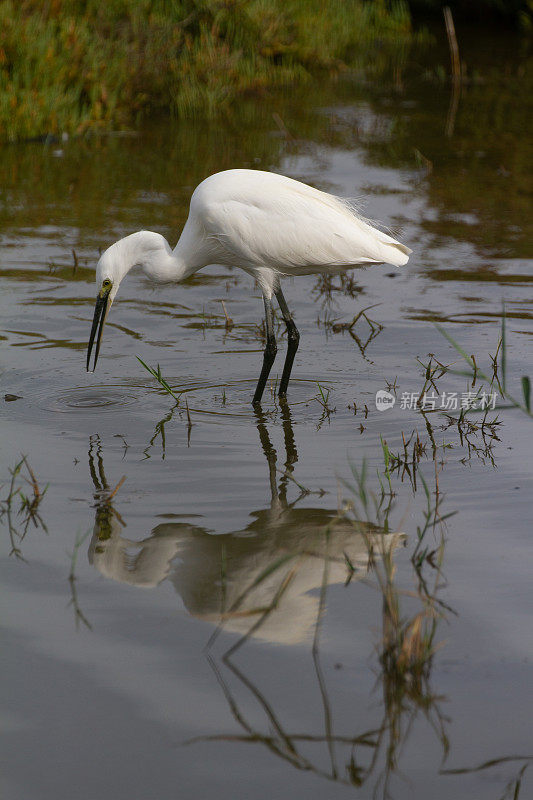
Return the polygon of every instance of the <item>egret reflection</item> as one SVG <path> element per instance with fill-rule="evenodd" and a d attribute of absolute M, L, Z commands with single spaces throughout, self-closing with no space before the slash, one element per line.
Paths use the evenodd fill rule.
<path fill-rule="evenodd" d="M 117 509 L 119 496 L 107 480 L 100 439 L 92 438 L 89 450 L 89 466 L 94 486 L 95 520 L 88 560 L 104 577 L 142 588 L 152 588 L 170 579 L 190 615 L 217 623 L 222 621 L 226 630 L 274 642 L 290 644 L 305 640 L 314 627 L 319 607 L 318 589 L 322 586 L 325 562 L 327 566 L 328 584 L 341 584 L 365 576 L 376 554 L 393 551 L 405 538 L 403 534 L 386 532 L 376 525 L 354 521 L 336 509 L 304 505 L 311 493 L 303 488 L 294 500 L 288 500 L 288 488 L 298 456 L 288 407 L 284 405 L 282 417 L 286 456 L 283 470 L 278 470 L 278 457 L 270 439 L 265 418 L 259 411 L 256 415 L 258 433 L 268 468 L 269 502 L 265 507 L 250 512 L 250 522 L 244 529 L 218 535 L 197 524 L 185 521 L 160 522 L 142 541 L 132 540 L 125 535 L 125 523 Z"/>
<path fill-rule="evenodd" d="M 431 725 L 445 760 L 449 745 L 439 696 L 431 686 L 435 630 L 441 616 L 437 598 L 431 595 L 428 575 L 418 597 L 422 607 L 411 616 L 402 612 L 401 594 L 394 582 L 394 551 L 406 538 L 404 534 L 387 532 L 388 506 L 375 522 L 359 522 L 334 509 L 310 503 L 310 493 L 292 478 L 298 457 L 288 405 L 281 405 L 285 458 L 282 467 L 271 441 L 265 415 L 256 412 L 258 434 L 267 465 L 269 499 L 265 506 L 250 513 L 250 521 L 244 529 L 216 536 L 201 525 L 177 520 L 157 525 L 145 539 L 136 542 L 125 536 L 125 523 L 116 508 L 120 494 L 107 482 L 100 440 L 93 439 L 88 457 L 95 490 L 96 510 L 94 531 L 89 553 L 90 562 L 107 578 L 147 588 L 170 579 L 190 615 L 216 625 L 205 654 L 236 723 L 237 731 L 206 733 L 188 742 L 241 742 L 263 747 L 290 766 L 336 783 L 357 788 L 367 785 L 376 796 L 391 797 L 391 783 L 400 770 L 401 753 L 415 721 L 421 716 Z M 381 697 L 372 725 L 355 718 L 354 731 L 345 729 L 335 713 L 335 683 L 321 661 L 320 632 L 330 586 L 366 576 L 372 569 L 374 585 L 380 588 L 382 627 L 377 647 L 376 698 Z M 236 655 L 252 639 L 287 645 L 309 642 L 315 689 L 304 700 L 314 710 L 312 727 L 301 729 L 288 713 L 285 700 L 279 709 L 267 674 L 257 667 L 246 669 Z M 220 627 L 239 636 L 221 655 L 213 645 Z M 427 512 L 426 525 L 418 528 L 421 542 L 431 526 L 432 515 Z M 429 561 L 427 567 L 439 584 L 440 569 Z M 300 493 L 290 501 L 288 488 L 300 485 Z M 250 713 L 249 698 L 254 700 L 254 712 Z M 419 567 L 413 572 L 422 581 Z"/>

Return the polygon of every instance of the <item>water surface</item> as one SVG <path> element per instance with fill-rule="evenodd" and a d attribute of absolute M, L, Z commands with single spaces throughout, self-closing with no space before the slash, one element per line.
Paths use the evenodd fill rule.
<path fill-rule="evenodd" d="M 19 495 L 2 519 L 2 584 L 4 600 L 4 780 L 9 800 L 51 798 L 222 797 L 296 797 L 495 798 L 531 794 L 531 604 L 530 575 L 531 421 L 515 408 L 498 411 L 497 439 L 471 430 L 467 438 L 441 413 L 430 415 L 431 435 L 417 408 L 402 408 L 401 396 L 421 391 L 430 353 L 446 365 L 461 359 L 434 325 L 439 321 L 486 370 L 497 348 L 504 302 L 507 322 L 507 383 L 519 397 L 521 375 L 531 375 L 532 281 L 526 166 L 530 157 L 520 96 L 527 85 L 526 58 L 513 45 L 499 55 L 497 68 L 472 51 L 478 74 L 455 99 L 434 65 L 412 65 L 391 85 L 364 88 L 348 79 L 297 95 L 247 104 L 230 120 L 217 124 L 155 122 L 136 134 L 5 147 L 0 170 L 2 501 L 8 496 L 11 471 L 24 453 L 41 487 L 49 486 L 37 511 L 47 529 L 18 513 Z M 204 176 L 232 166 L 275 170 L 346 197 L 366 197 L 365 214 L 391 228 L 415 250 L 406 268 L 375 267 L 332 286 L 311 277 L 285 283 L 285 293 L 302 335 L 286 407 L 268 389 L 260 415 L 249 404 L 262 359 L 261 295 L 244 273 L 211 267 L 178 287 L 151 286 L 139 272 L 127 276 L 109 318 L 96 374 L 85 374 L 85 353 L 95 295 L 94 268 L 100 248 L 142 226 L 162 232 L 173 245 L 185 220 L 191 191 Z M 379 654 L 392 625 L 375 580 L 390 563 L 404 621 L 423 610 L 415 566 L 428 503 L 449 518 L 425 532 L 422 574 L 438 586 L 437 648 L 419 683 L 401 682 Z M 419 468 L 385 474 L 382 440 L 396 453 L 415 430 L 421 443 Z M 136 360 L 137 354 L 184 393 L 179 407 L 161 391 Z M 354 498 L 352 466 L 360 473 L 365 462 L 368 503 L 339 514 Z M 438 381 L 439 391 L 463 393 L 472 389 L 464 377 L 448 374 Z M 398 401 L 389 412 L 376 411 L 375 392 L 393 387 Z M 285 339 L 280 325 L 280 349 L 272 380 L 281 368 Z M 340 326 L 371 306 L 350 332 Z M 13 485 L 29 492 L 24 466 Z M 222 300 L 235 325 L 226 328 Z"/>

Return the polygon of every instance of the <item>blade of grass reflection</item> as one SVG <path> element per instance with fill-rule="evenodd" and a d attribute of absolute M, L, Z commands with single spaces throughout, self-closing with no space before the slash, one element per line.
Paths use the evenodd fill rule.
<path fill-rule="evenodd" d="M 77 534 L 75 540 L 72 552 L 70 556 L 71 561 L 70 566 L 70 571 L 68 577 L 71 595 L 69 606 L 72 606 L 74 610 L 75 625 L 77 631 L 79 628 L 79 622 L 83 623 L 87 629 L 92 631 L 92 626 L 81 610 L 78 599 L 76 583 L 77 577 L 75 573 L 77 563 L 78 553 L 81 546 L 91 533 L 90 529 L 89 531 L 82 535 Z M 119 489 L 118 485 L 115 491 Z"/>
<path fill-rule="evenodd" d="M 334 744 L 332 737 L 333 733 L 332 724 L 332 715 L 324 676 L 320 662 L 319 645 L 319 640 L 321 624 L 324 615 L 326 603 L 326 596 L 328 583 L 329 549 L 330 530 L 329 525 L 324 532 L 325 544 L 324 563 L 322 581 L 320 592 L 318 609 L 312 648 L 312 655 L 323 707 L 325 732 L 331 767 L 331 773 L 334 780 L 337 780 L 338 772 Z"/>

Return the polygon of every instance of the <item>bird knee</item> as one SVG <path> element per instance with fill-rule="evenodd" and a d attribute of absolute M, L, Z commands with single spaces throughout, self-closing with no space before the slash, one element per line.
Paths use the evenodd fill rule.
<path fill-rule="evenodd" d="M 300 334 L 296 326 L 291 326 L 288 331 L 288 339 L 290 343 L 297 347 L 300 339 Z"/>
<path fill-rule="evenodd" d="M 266 345 L 264 352 L 264 359 L 274 359 L 277 353 L 277 345 L 275 341 L 269 340 Z"/>

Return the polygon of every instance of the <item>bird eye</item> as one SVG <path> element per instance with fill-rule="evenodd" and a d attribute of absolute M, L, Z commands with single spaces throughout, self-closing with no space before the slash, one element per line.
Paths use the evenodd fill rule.
<path fill-rule="evenodd" d="M 110 286 L 111 286 L 111 280 L 109 279 L 104 279 L 102 285 L 102 286 L 106 288 Z"/>

